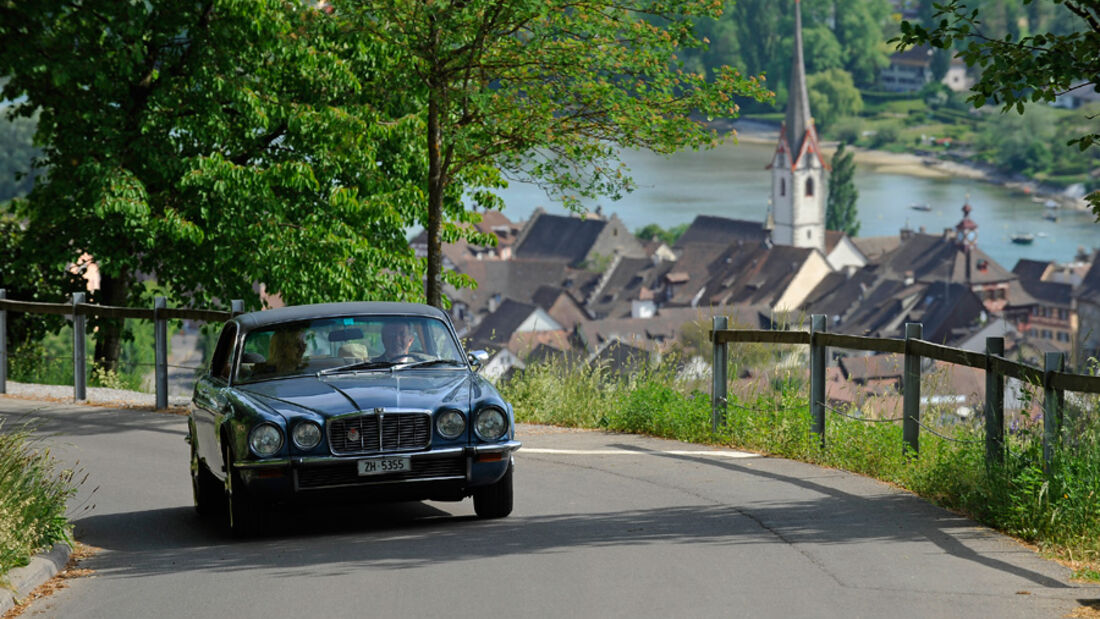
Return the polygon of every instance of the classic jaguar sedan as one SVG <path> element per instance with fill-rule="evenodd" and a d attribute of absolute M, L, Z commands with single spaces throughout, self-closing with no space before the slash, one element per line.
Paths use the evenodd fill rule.
<path fill-rule="evenodd" d="M 487 519 L 507 516 L 513 507 L 513 454 L 521 445 L 514 438 L 513 409 L 477 370 L 488 356 L 481 350 L 465 355 L 446 313 L 421 304 L 360 302 L 296 306 L 239 315 L 224 324 L 208 369 L 196 384 L 188 423 L 195 508 L 203 515 L 222 516 L 232 532 L 246 535 L 260 527 L 269 507 L 286 502 L 421 500 L 457 501 L 472 496 L 476 515 Z"/>

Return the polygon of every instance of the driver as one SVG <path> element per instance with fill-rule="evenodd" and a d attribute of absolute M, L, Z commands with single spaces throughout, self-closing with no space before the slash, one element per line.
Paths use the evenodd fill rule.
<path fill-rule="evenodd" d="M 382 329 L 382 338 L 385 351 L 377 360 L 393 362 L 407 359 L 410 355 L 409 350 L 414 340 L 414 336 L 411 326 L 404 322 L 391 322 L 384 325 Z"/>

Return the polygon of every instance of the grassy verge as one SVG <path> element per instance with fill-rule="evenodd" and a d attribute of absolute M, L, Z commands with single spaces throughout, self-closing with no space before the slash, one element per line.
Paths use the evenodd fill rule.
<path fill-rule="evenodd" d="M 31 555 L 60 541 L 72 542 L 66 512 L 66 501 L 75 491 L 73 480 L 74 472 L 70 470 L 58 470 L 48 450 L 35 446 L 34 439 L 25 428 L 13 431 L 6 431 L 0 419 L 0 584 L 9 569 L 26 565 Z"/>
<path fill-rule="evenodd" d="M 551 365 L 532 366 L 502 386 L 502 392 L 514 404 L 518 421 L 621 431 L 696 442 L 727 445 L 855 472 L 902 486 L 939 505 L 964 513 L 980 522 L 1034 544 L 1055 557 L 1075 563 L 1077 578 L 1100 579 L 1100 423 L 1095 408 L 1067 413 L 1066 439 L 1056 452 L 1049 474 L 1043 468 L 1041 427 L 1018 426 L 1009 438 L 1009 453 L 1004 466 L 986 468 L 984 437 L 978 420 L 931 427 L 945 439 L 923 430 L 918 459 L 903 455 L 901 424 L 858 421 L 834 414 L 827 415 L 825 450 L 811 434 L 806 388 L 798 382 L 772 381 L 776 389 L 742 398 L 730 395 L 728 425 L 717 433 L 711 431 L 710 397 L 704 382 L 679 380 L 670 370 L 659 369 L 619 378 L 606 372 Z"/>

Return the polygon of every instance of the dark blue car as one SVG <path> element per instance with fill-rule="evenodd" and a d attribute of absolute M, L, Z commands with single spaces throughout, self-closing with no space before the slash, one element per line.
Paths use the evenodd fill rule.
<path fill-rule="evenodd" d="M 361 302 L 296 306 L 236 316 L 223 327 L 208 370 L 196 383 L 190 417 L 191 471 L 196 509 L 203 515 L 222 515 L 232 532 L 247 534 L 258 528 L 269 505 L 306 500 L 461 500 L 472 495 L 476 514 L 484 519 L 508 516 L 513 506 L 513 454 L 521 445 L 514 438 L 513 409 L 489 382 L 475 372 L 487 356 L 480 351 L 465 355 L 446 313 L 421 304 Z"/>

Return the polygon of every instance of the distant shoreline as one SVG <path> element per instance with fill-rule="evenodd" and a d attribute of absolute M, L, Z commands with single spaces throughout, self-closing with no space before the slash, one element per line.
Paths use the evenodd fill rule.
<path fill-rule="evenodd" d="M 1061 206 L 1084 211 L 1089 210 L 1085 200 L 1068 198 L 1058 193 L 1041 192 L 1036 182 L 1019 182 L 1006 178 L 992 169 L 908 153 L 901 153 L 852 147 L 855 162 L 871 167 L 875 173 L 903 175 L 926 178 L 963 178 L 979 180 L 1006 187 L 1031 196 L 1037 200 L 1053 199 Z M 736 135 L 732 136 L 736 141 L 755 144 L 775 144 L 778 137 L 778 128 L 771 124 L 752 120 L 737 120 L 714 128 L 729 136 L 730 131 L 735 131 Z M 831 156 L 837 148 L 838 142 L 822 142 L 823 153 Z"/>

